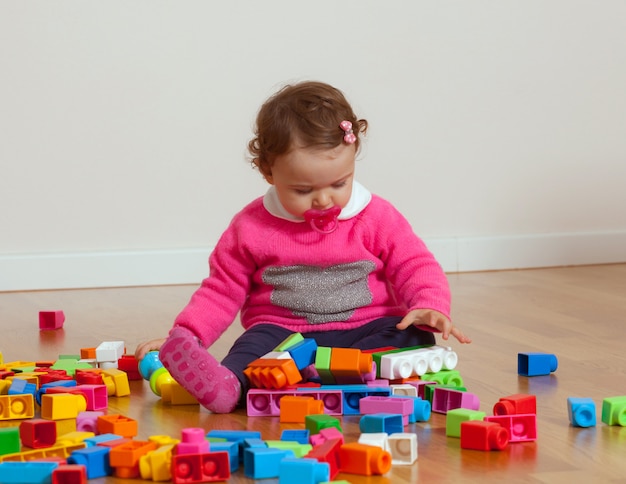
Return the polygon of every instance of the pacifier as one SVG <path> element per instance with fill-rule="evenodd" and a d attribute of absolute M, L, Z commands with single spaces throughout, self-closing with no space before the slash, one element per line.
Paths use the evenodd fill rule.
<path fill-rule="evenodd" d="M 334 232 L 338 226 L 338 217 L 342 210 L 340 206 L 336 205 L 330 208 L 322 210 L 310 209 L 303 213 L 306 222 L 316 231 L 323 234 L 328 234 Z"/>

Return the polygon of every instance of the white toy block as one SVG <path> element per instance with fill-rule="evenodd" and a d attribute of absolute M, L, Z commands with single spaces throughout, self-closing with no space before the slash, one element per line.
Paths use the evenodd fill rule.
<path fill-rule="evenodd" d="M 390 385 L 390 390 L 391 388 L 392 395 L 405 396 L 413 396 L 417 397 L 418 395 L 417 389 L 414 385 L 408 384 L 400 384 L 396 385 Z"/>
<path fill-rule="evenodd" d="M 411 465 L 418 459 L 418 446 L 417 435 L 413 433 L 394 433 L 387 438 L 388 449 L 392 457 L 392 465 Z"/>
<path fill-rule="evenodd" d="M 287 351 L 271 351 L 260 357 L 262 359 L 292 359 L 291 354 Z"/>
<path fill-rule="evenodd" d="M 384 378 L 395 379 L 408 378 L 412 376 L 421 376 L 427 373 L 436 373 L 444 369 L 453 369 L 456 365 L 458 361 L 458 357 L 451 348 L 442 346 L 433 346 L 429 347 L 390 353 L 382 355 L 381 360 L 380 376 Z"/>
<path fill-rule="evenodd" d="M 388 442 L 388 434 L 384 432 L 379 432 L 375 433 L 361 433 L 358 440 L 359 443 L 378 447 L 386 451 L 389 451 Z"/>
<path fill-rule="evenodd" d="M 123 356 L 124 352 L 124 341 L 112 341 L 110 342 L 104 342 L 100 343 L 96 349 L 96 359 L 98 363 L 105 362 L 117 362 Z"/>

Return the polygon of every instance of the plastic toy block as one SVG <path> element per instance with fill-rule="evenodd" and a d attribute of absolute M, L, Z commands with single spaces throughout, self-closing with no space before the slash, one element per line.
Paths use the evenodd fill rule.
<path fill-rule="evenodd" d="M 314 399 L 312 396 L 285 396 L 280 399 L 280 423 L 304 423 L 306 415 L 323 414 L 324 409 L 322 401 Z"/>
<path fill-rule="evenodd" d="M 0 482 L 3 484 L 41 484 L 50 483 L 52 472 L 58 467 L 58 463 L 52 462 L 2 462 L 0 465 Z"/>
<path fill-rule="evenodd" d="M 373 432 L 371 433 L 362 433 L 359 435 L 358 442 L 362 444 L 376 446 L 386 451 L 389 451 L 388 441 L 390 436 L 385 432 Z"/>
<path fill-rule="evenodd" d="M 230 472 L 232 473 L 236 472 L 239 468 L 240 458 L 240 451 L 239 446 L 237 442 L 216 442 L 212 441 L 210 444 L 211 450 L 213 452 L 227 452 L 229 456 L 230 468 Z"/>
<path fill-rule="evenodd" d="M 93 367 L 89 363 L 81 362 L 77 359 L 58 359 L 51 368 L 53 370 L 63 370 L 69 375 L 73 377 L 76 371 L 80 369 L 92 369 Z"/>
<path fill-rule="evenodd" d="M 80 351 L 80 356 L 81 360 L 89 359 L 94 360 L 96 359 L 96 348 L 94 347 L 90 347 L 86 348 L 81 348 Z"/>
<path fill-rule="evenodd" d="M 379 413 L 366 415 L 360 418 L 359 425 L 360 431 L 363 433 L 381 433 L 381 432 L 389 434 L 396 433 L 400 433 L 404 432 L 403 416 L 400 414 Z"/>
<path fill-rule="evenodd" d="M 52 458 L 57 458 L 66 459 L 75 451 L 79 449 L 85 448 L 85 444 L 83 443 L 69 446 L 55 445 L 51 447 L 30 450 L 17 453 L 0 456 L 0 460 L 4 462 L 26 462 L 36 460 L 40 460 Z"/>
<path fill-rule="evenodd" d="M 567 400 L 568 414 L 571 425 L 577 427 L 592 427 L 596 425 L 596 407 L 594 401 L 590 398 L 583 398 L 569 397 Z"/>
<path fill-rule="evenodd" d="M 27 419 L 34 417 L 34 400 L 32 394 L 26 394 L 24 395 L 0 395 L 0 420 Z"/>
<path fill-rule="evenodd" d="M 29 381 L 20 378 L 14 377 L 11 381 L 11 385 L 9 386 L 7 394 L 10 395 L 16 395 L 31 394 L 35 397 L 37 390 L 36 384 L 27 382 Z"/>
<path fill-rule="evenodd" d="M 77 385 L 79 386 L 71 387 L 58 386 L 46 388 L 40 395 L 70 394 L 80 396 L 85 400 L 85 410 L 92 411 L 105 411 L 108 407 L 108 393 L 107 388 L 103 385 Z"/>
<path fill-rule="evenodd" d="M 109 342 L 103 342 L 99 344 L 96 348 L 96 359 L 98 363 L 103 362 L 117 362 L 124 354 L 124 341 L 111 341 Z"/>
<path fill-rule="evenodd" d="M 403 424 L 406 425 L 409 423 L 409 416 L 414 412 L 414 403 L 411 399 L 374 396 L 368 396 L 361 399 L 359 403 L 360 412 L 364 415 L 384 413 L 401 414 L 403 417 Z"/>
<path fill-rule="evenodd" d="M 397 396 L 411 396 L 418 397 L 417 387 L 413 385 L 409 384 L 390 384 L 392 395 Z"/>
<path fill-rule="evenodd" d="M 220 430 L 215 429 L 208 432 L 207 437 L 212 438 L 221 438 L 225 439 L 230 442 L 236 442 L 242 444 L 245 439 L 261 439 L 261 433 L 257 431 Z"/>
<path fill-rule="evenodd" d="M 320 462 L 315 459 L 307 458 L 286 458 L 281 461 L 279 467 L 279 484 L 319 484 L 330 480 L 330 468 L 328 463 Z"/>
<path fill-rule="evenodd" d="M 341 466 L 340 459 L 340 449 L 343 444 L 343 438 L 339 439 L 335 439 L 327 440 L 321 444 L 313 447 L 306 457 L 315 459 L 321 462 L 325 462 L 329 464 L 330 479 L 334 479 L 340 471 Z"/>
<path fill-rule="evenodd" d="M 329 390 L 341 390 L 343 398 L 343 415 L 356 415 L 360 414 L 359 403 L 360 399 L 369 396 L 391 396 L 391 390 L 389 387 L 371 386 L 364 384 L 360 384 L 358 385 L 324 385 L 319 389 L 324 391 Z"/>
<path fill-rule="evenodd" d="M 193 396 L 177 382 L 172 379 L 172 381 L 161 384 L 160 388 L 162 401 L 167 404 L 172 405 L 198 405 L 197 399 Z"/>
<path fill-rule="evenodd" d="M 367 445 L 356 442 L 342 445 L 340 449 L 340 453 L 341 471 L 347 473 L 370 476 L 373 475 L 380 475 L 384 474 L 390 470 L 392 462 L 391 454 L 379 447 Z"/>
<path fill-rule="evenodd" d="M 293 346 L 298 343 L 304 340 L 304 338 L 301 333 L 293 333 L 284 340 L 278 345 L 276 347 L 273 351 L 286 351 Z"/>
<path fill-rule="evenodd" d="M 312 435 L 318 434 L 323 429 L 331 427 L 335 427 L 340 432 L 342 432 L 340 421 L 336 418 L 325 414 L 319 415 L 309 415 L 305 417 L 305 427 L 310 433 Z"/>
<path fill-rule="evenodd" d="M 99 434 L 87 439 L 84 441 L 88 448 L 89 447 L 103 444 L 110 441 L 118 441 L 124 437 L 115 434 L 107 433 L 103 434 Z"/>
<path fill-rule="evenodd" d="M 88 479 L 94 479 L 111 475 L 112 474 L 112 470 L 109 459 L 110 449 L 107 447 L 94 445 L 96 446 L 87 447 L 73 451 L 67 460 L 68 464 L 76 464 L 85 466 Z"/>
<path fill-rule="evenodd" d="M 52 484 L 87 484 L 87 479 L 86 468 L 82 465 L 76 465 L 66 464 L 64 465 L 60 465 L 55 469 L 53 471 L 51 476 Z"/>
<path fill-rule="evenodd" d="M 390 379 L 407 378 L 411 376 L 421 376 L 427 373 L 436 373 L 444 369 L 451 370 L 456 367 L 458 360 L 457 354 L 450 347 L 436 346 L 400 351 L 395 351 L 382 355 L 380 359 L 380 367 L 378 371 L 379 376 Z"/>
<path fill-rule="evenodd" d="M 62 328 L 65 321 L 65 316 L 63 311 L 39 311 L 39 330 L 56 330 Z"/>
<path fill-rule="evenodd" d="M 247 396 L 247 412 L 248 416 L 276 416 L 280 415 L 280 400 L 285 396 L 308 396 L 321 401 L 323 405 L 323 412 L 329 415 L 343 415 L 343 395 L 341 390 L 326 390 L 303 388 L 297 389 L 274 390 L 256 389 L 249 389 Z"/>
<path fill-rule="evenodd" d="M 72 390 L 69 390 L 77 386 L 77 382 L 71 379 L 69 380 L 58 380 L 49 382 L 41 385 L 35 397 L 38 405 L 41 405 L 41 396 L 46 393 L 49 389 L 62 388 L 61 392 L 68 393 Z"/>
<path fill-rule="evenodd" d="M 618 425 L 621 426 L 626 426 L 626 396 L 616 396 L 603 399 L 601 417 L 602 422 L 610 426 Z"/>
<path fill-rule="evenodd" d="M 432 411 L 439 413 L 446 413 L 450 410 L 457 408 L 464 408 L 472 410 L 478 410 L 480 406 L 480 402 L 478 396 L 472 393 L 459 391 L 444 387 L 438 386 L 434 388 L 432 407 Z"/>
<path fill-rule="evenodd" d="M 78 385 L 83 385 L 87 384 L 94 385 L 105 385 L 102 376 L 102 370 L 94 368 L 89 369 L 77 369 L 74 375 L 74 379 Z"/>
<path fill-rule="evenodd" d="M 144 357 L 138 364 L 138 370 L 141 375 L 145 380 L 149 381 L 152 373 L 158 369 L 163 367 L 163 365 L 159 358 L 159 351 L 149 351 Z"/>
<path fill-rule="evenodd" d="M 114 396 L 119 397 L 126 396 L 130 395 L 130 390 L 128 376 L 125 372 L 115 368 L 111 368 L 102 371 L 103 380 L 107 378 L 105 377 L 109 377 L 112 379 L 115 386 Z"/>
<path fill-rule="evenodd" d="M 40 448 L 53 446 L 57 439 L 57 434 L 56 423 L 53 421 L 41 419 L 33 419 L 20 422 L 19 430 L 20 440 L 24 446 L 32 448 Z"/>
<path fill-rule="evenodd" d="M 314 339 L 307 338 L 287 348 L 287 350 L 291 357 L 295 362 L 298 369 L 302 370 L 310 365 L 314 364 L 318 345 Z"/>
<path fill-rule="evenodd" d="M 536 395 L 520 394 L 515 394 L 510 396 L 500 398 L 493 408 L 493 414 L 496 415 L 529 414 L 536 414 Z"/>
<path fill-rule="evenodd" d="M 413 396 L 392 395 L 386 398 L 393 398 L 408 399 L 412 402 L 413 408 L 412 412 L 409 414 L 408 423 L 423 422 L 428 421 L 430 418 L 432 409 L 431 408 L 431 403 L 427 400 L 425 400 L 419 397 Z"/>
<path fill-rule="evenodd" d="M 483 450 L 483 451 L 500 450 L 504 449 L 508 445 L 509 439 L 509 434 L 507 429 L 494 422 L 490 422 L 474 420 L 461 422 L 460 446 L 464 449 Z"/>
<path fill-rule="evenodd" d="M 58 436 L 55 445 L 71 445 L 75 444 L 82 443 L 87 439 L 95 436 L 95 432 L 79 431 L 73 431 L 71 432 L 62 434 Z"/>
<path fill-rule="evenodd" d="M 558 358 L 553 354 L 532 352 L 530 353 L 518 353 L 518 374 L 527 377 L 547 375 L 557 370 L 558 364 Z"/>
<path fill-rule="evenodd" d="M 331 362 L 332 348 L 326 347 L 318 347 L 317 350 L 315 360 L 315 368 L 319 375 L 323 383 L 328 384 L 334 384 L 336 383 L 332 373 L 330 369 Z"/>
<path fill-rule="evenodd" d="M 76 420 L 76 425 L 77 431 L 86 432 L 91 432 L 95 434 L 97 431 L 97 421 L 98 417 L 104 415 L 104 411 L 86 411 L 78 413 Z"/>
<path fill-rule="evenodd" d="M 244 373 L 254 387 L 278 389 L 300 382 L 302 378 L 300 373 L 292 359 L 264 359 L 260 358 L 252 362 L 244 371 Z"/>
<path fill-rule="evenodd" d="M 460 374 L 457 370 L 442 370 L 435 373 L 427 373 L 422 376 L 422 380 L 426 381 L 438 383 L 439 385 L 446 386 L 463 387 L 463 380 Z"/>
<path fill-rule="evenodd" d="M 142 375 L 139 373 L 138 366 L 139 362 L 137 360 L 134 355 L 125 354 L 117 361 L 117 366 L 119 370 L 127 374 L 128 380 L 137 381 L 142 379 Z"/>
<path fill-rule="evenodd" d="M 76 418 L 66 419 L 55 420 L 57 431 L 57 436 L 66 434 L 77 431 L 76 426 Z"/>
<path fill-rule="evenodd" d="M 138 429 L 137 421 L 119 414 L 110 414 L 98 417 L 97 426 L 100 434 L 110 433 L 130 438 L 137 435 Z"/>
<path fill-rule="evenodd" d="M 308 444 L 309 440 L 310 432 L 305 429 L 284 429 L 281 434 L 281 441 L 294 441 L 303 444 Z"/>
<path fill-rule="evenodd" d="M 303 444 L 293 441 L 271 440 L 266 440 L 265 442 L 268 448 L 271 448 L 283 450 L 288 450 L 293 453 L 293 456 L 298 458 L 306 456 L 310 452 L 313 447 L 311 444 Z"/>
<path fill-rule="evenodd" d="M 365 380 L 364 375 L 370 374 L 373 370 L 373 360 L 371 354 L 363 353 L 360 349 L 352 348 L 332 348 L 330 366 L 330 370 L 336 382 L 340 384 L 362 383 Z"/>
<path fill-rule="evenodd" d="M 75 419 L 79 413 L 85 411 L 87 407 L 85 397 L 81 394 L 62 393 L 52 394 L 47 393 L 42 395 L 41 402 L 41 418 L 49 420 Z"/>
<path fill-rule="evenodd" d="M 206 439 L 205 434 L 205 430 L 201 428 L 185 428 L 181 430 L 181 442 L 176 446 L 176 454 L 198 454 L 205 453 L 210 451 L 209 443 Z"/>
<path fill-rule="evenodd" d="M 202 454 L 194 454 L 174 455 L 172 459 L 172 481 L 174 484 L 211 482 L 228 480 L 230 477 L 229 456 L 227 452 L 211 452 Z"/>
<path fill-rule="evenodd" d="M 139 469 L 141 478 L 145 480 L 151 480 L 156 482 L 163 481 L 171 481 L 171 461 L 175 446 L 175 444 L 166 444 L 168 445 L 163 445 L 154 450 L 147 453 L 139 458 Z"/>
<path fill-rule="evenodd" d="M 497 423 L 508 430 L 510 443 L 531 441 L 535 441 L 537 438 L 537 431 L 536 414 L 514 414 L 512 415 L 507 415 L 489 416 L 485 417 L 485 421 Z"/>
<path fill-rule="evenodd" d="M 476 420 L 482 421 L 486 417 L 486 413 L 481 411 L 462 408 L 456 408 L 458 409 L 453 409 L 447 412 L 446 417 L 446 436 L 460 438 L 461 430 L 461 423 L 465 421 Z"/>
<path fill-rule="evenodd" d="M 144 441 L 138 441 L 132 440 L 123 444 L 110 449 L 109 458 L 110 465 L 114 468 L 115 475 L 119 477 L 131 478 L 140 476 L 139 467 L 139 461 L 140 457 L 157 448 L 157 446 L 154 442 Z M 120 468 L 124 469 L 123 475 L 120 475 Z"/>
<path fill-rule="evenodd" d="M 20 432 L 18 427 L 8 427 L 6 428 L 0 428 L 0 455 L 16 453 L 20 451 Z"/>
<path fill-rule="evenodd" d="M 314 446 L 320 445 L 328 440 L 338 439 L 344 442 L 344 437 L 340 429 L 336 427 L 329 427 L 320 429 L 319 433 L 310 436 L 309 441 Z"/>
<path fill-rule="evenodd" d="M 413 433 L 397 433 L 389 436 L 388 440 L 389 452 L 391 455 L 392 461 L 392 465 L 412 465 L 418 458 L 418 446 L 417 435 Z"/>
<path fill-rule="evenodd" d="M 264 447 L 248 448 L 244 452 L 244 476 L 254 479 L 260 479 L 277 478 L 279 475 L 279 464 L 282 459 L 290 457 L 295 457 L 292 451 L 273 448 Z"/>

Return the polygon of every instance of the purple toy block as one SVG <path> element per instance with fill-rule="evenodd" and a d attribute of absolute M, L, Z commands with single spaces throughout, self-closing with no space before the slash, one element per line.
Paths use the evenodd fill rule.
<path fill-rule="evenodd" d="M 465 392 L 444 387 L 436 386 L 434 389 L 432 403 L 432 411 L 438 413 L 446 413 L 450 410 L 457 408 L 464 408 L 472 410 L 479 410 L 480 402 L 478 396 L 469 392 Z"/>
<path fill-rule="evenodd" d="M 62 328 L 65 320 L 65 316 L 63 311 L 39 311 L 39 330 L 56 330 Z"/>

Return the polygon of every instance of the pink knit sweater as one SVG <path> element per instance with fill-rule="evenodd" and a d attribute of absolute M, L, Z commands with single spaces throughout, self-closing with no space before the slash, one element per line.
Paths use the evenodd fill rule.
<path fill-rule="evenodd" d="M 205 279 L 174 323 L 191 329 L 207 348 L 214 343 L 236 318 L 238 311 L 244 329 L 263 323 L 275 324 L 296 332 L 336 330 L 354 328 L 384 316 L 402 316 L 412 309 L 433 309 L 450 316 L 450 293 L 446 277 L 437 261 L 413 231 L 409 223 L 390 203 L 373 195 L 370 202 L 357 214 L 339 222 L 338 228 L 330 234 L 317 233 L 307 224 L 283 219 L 273 215 L 263 206 L 263 198 L 256 199 L 235 216 L 209 258 L 210 276 Z"/>

